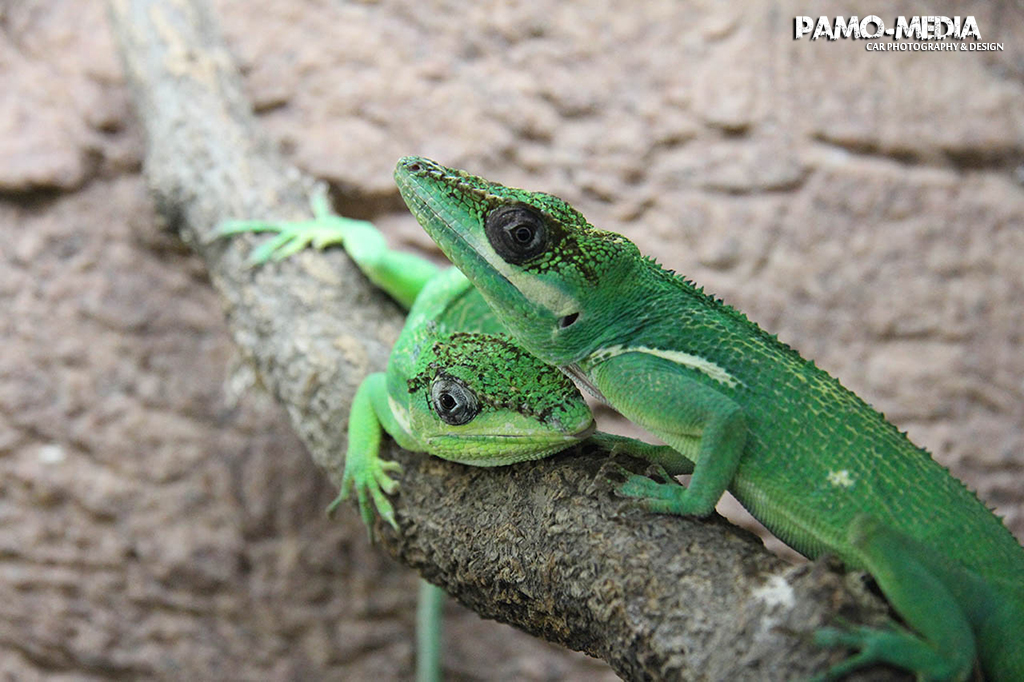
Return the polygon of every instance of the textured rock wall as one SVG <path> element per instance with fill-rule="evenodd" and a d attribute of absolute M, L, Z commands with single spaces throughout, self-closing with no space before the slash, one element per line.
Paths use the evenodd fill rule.
<path fill-rule="evenodd" d="M 628 234 L 649 254 L 700 282 L 818 362 L 883 411 L 969 484 L 1024 538 L 1024 315 L 1024 12 L 1014 3 L 967 3 L 956 13 L 976 15 L 984 39 L 1003 41 L 1005 51 L 988 53 L 872 53 L 859 41 L 792 41 L 793 2 L 756 10 L 670 1 L 591 3 L 586 11 L 561 3 L 261 3 L 219 2 L 222 21 L 265 127 L 297 165 L 335 185 L 343 212 L 373 219 L 399 244 L 434 250 L 404 210 L 390 179 L 394 161 L 403 154 L 422 154 L 515 185 L 554 192 L 578 206 L 597 225 Z M 370 549 L 353 513 L 330 523 L 320 513 L 333 494 L 268 400 L 244 389 L 214 295 L 188 251 L 155 222 L 139 172 L 142 147 L 101 5 L 53 1 L 0 4 L 0 339 L 0 670 L 21 679 L 138 677 L 394 679 L 410 675 L 413 579 Z M 600 667 L 454 609 L 447 666 L 454 678 L 541 679 L 593 676 Z M 915 11 L 899 3 L 891 16 Z"/>

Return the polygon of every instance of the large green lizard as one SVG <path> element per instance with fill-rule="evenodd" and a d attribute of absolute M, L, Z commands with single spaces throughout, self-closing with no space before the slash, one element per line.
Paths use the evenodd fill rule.
<path fill-rule="evenodd" d="M 561 368 L 632 421 L 657 435 L 696 465 L 688 488 L 664 484 L 630 474 L 619 490 L 657 513 L 708 515 L 727 487 L 758 520 L 785 542 L 810 558 L 834 552 L 850 567 L 869 571 L 906 625 L 883 630 L 824 628 L 815 635 L 820 644 L 858 651 L 826 673 L 833 678 L 879 661 L 907 669 L 927 680 L 964 680 L 978 661 L 988 680 L 1024 680 L 1024 551 L 1001 521 L 969 490 L 854 393 L 738 312 L 645 256 L 624 236 L 594 228 L 571 206 L 554 196 L 510 188 L 422 158 L 407 157 L 398 162 L 394 177 L 410 210 L 450 260 L 470 278 L 512 336 L 539 359 Z"/>
<path fill-rule="evenodd" d="M 355 491 L 362 518 L 372 537 L 374 510 L 388 523 L 397 529 L 393 507 L 385 494 L 394 494 L 399 484 L 390 474 L 400 472 L 400 464 L 379 457 L 382 428 L 403 448 L 474 466 L 497 466 L 546 457 L 591 436 L 605 448 L 630 453 L 677 473 L 688 473 L 693 468 L 675 458 L 671 448 L 650 445 L 611 434 L 595 433 L 592 412 L 572 382 L 565 375 L 526 352 L 507 335 L 479 293 L 457 268 L 441 268 L 415 255 L 389 250 L 383 235 L 370 223 L 333 215 L 323 192 L 313 195 L 313 220 L 295 222 L 229 221 L 217 229 L 217 236 L 254 232 L 276 233 L 249 256 L 253 264 L 284 258 L 312 245 L 320 249 L 340 244 L 368 278 L 408 310 L 407 320 L 390 354 L 386 372 L 368 375 L 357 390 L 349 414 L 348 443 L 341 491 L 331 510 Z M 438 679 L 440 612 L 444 592 L 422 581 L 417 621 L 418 642 L 417 679 Z"/>

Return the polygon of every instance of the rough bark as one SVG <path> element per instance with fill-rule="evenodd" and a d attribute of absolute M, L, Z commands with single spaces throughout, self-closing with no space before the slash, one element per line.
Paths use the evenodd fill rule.
<path fill-rule="evenodd" d="M 626 679 L 791 679 L 822 669 L 833 655 L 815 648 L 807 634 L 840 613 L 853 623 L 875 620 L 884 610 L 879 601 L 824 565 L 790 567 L 766 552 L 755 538 L 715 518 L 703 521 L 651 516 L 614 499 L 599 470 L 608 454 L 584 447 L 540 463 L 492 470 L 473 469 L 393 449 L 386 454 L 402 463 L 401 492 L 394 501 L 401 530 L 394 532 L 378 523 L 376 531 L 384 548 L 481 614 L 604 659 Z M 340 254 L 302 254 L 279 264 L 251 269 L 244 262 L 253 240 L 208 241 L 209 231 L 224 218 L 255 217 L 290 218 L 307 214 L 308 179 L 286 165 L 257 128 L 216 24 L 202 4 L 176 0 L 113 0 L 112 14 L 136 108 L 148 136 L 145 170 L 160 215 L 199 253 L 222 297 L 233 336 L 267 388 L 282 402 L 315 461 L 338 482 L 349 401 L 363 375 L 382 368 L 402 321 L 401 312 Z M 874 672 L 864 677 L 888 679 L 889 672 Z"/>

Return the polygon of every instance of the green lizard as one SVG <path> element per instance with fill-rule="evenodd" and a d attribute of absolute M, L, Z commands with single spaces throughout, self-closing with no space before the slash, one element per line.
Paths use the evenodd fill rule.
<path fill-rule="evenodd" d="M 921 680 L 964 680 L 978 662 L 988 680 L 1024 680 L 1024 551 L 1005 526 L 967 488 L 850 390 L 740 313 L 642 255 L 626 237 L 594 228 L 571 206 L 554 196 L 510 188 L 417 157 L 400 159 L 395 172 L 398 188 L 413 214 L 450 260 L 469 277 L 516 340 L 539 358 L 561 368 L 632 421 L 654 433 L 695 464 L 691 482 L 685 489 L 630 474 L 619 489 L 653 512 L 706 516 L 726 489 L 779 538 L 810 558 L 834 552 L 850 567 L 869 571 L 906 625 L 883 630 L 823 628 L 815 635 L 819 644 L 858 651 L 826 673 L 834 678 L 871 663 L 887 663 L 916 672 Z"/>
<path fill-rule="evenodd" d="M 650 445 L 611 434 L 595 433 L 592 412 L 572 382 L 563 373 L 531 356 L 509 338 L 481 296 L 457 268 L 441 268 L 415 255 L 388 250 L 383 236 L 371 223 L 332 215 L 324 192 L 313 197 L 314 220 L 289 223 L 258 221 L 228 221 L 217 230 L 216 237 L 251 232 L 273 232 L 277 235 L 255 249 L 249 259 L 254 264 L 284 258 L 312 245 L 319 249 L 340 243 L 368 278 L 408 310 L 407 321 L 391 352 L 386 372 L 370 374 L 356 391 L 349 415 L 348 446 L 340 494 L 328 509 L 333 510 L 355 490 L 362 519 L 372 537 L 374 510 L 397 530 L 393 507 L 385 494 L 394 494 L 399 484 L 390 474 L 401 472 L 400 464 L 379 458 L 382 428 L 403 448 L 474 466 L 497 466 L 546 457 L 591 436 L 607 449 L 627 452 L 677 473 L 690 473 L 689 462 L 678 461 L 670 447 Z M 417 680 L 438 679 L 440 614 L 444 591 L 421 580 L 417 626 L 418 637 Z"/>

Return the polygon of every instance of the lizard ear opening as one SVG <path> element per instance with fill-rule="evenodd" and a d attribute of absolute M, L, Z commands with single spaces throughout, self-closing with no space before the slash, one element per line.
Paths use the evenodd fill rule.
<path fill-rule="evenodd" d="M 574 312 L 559 319 L 558 324 L 559 328 L 563 329 L 568 327 L 575 323 L 579 316 L 579 312 Z"/>
<path fill-rule="evenodd" d="M 515 205 L 498 207 L 489 212 L 485 220 L 485 231 L 489 242 L 499 256 L 508 263 L 515 265 L 523 264 L 544 252 L 548 245 L 548 235 L 544 219 L 538 212 L 526 206 Z"/>
<path fill-rule="evenodd" d="M 466 424 L 473 420 L 480 411 L 479 401 L 476 396 L 471 390 L 449 377 L 442 375 L 436 378 L 431 386 L 431 402 L 439 417 L 447 424 L 454 426 L 458 426 Z"/>

